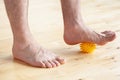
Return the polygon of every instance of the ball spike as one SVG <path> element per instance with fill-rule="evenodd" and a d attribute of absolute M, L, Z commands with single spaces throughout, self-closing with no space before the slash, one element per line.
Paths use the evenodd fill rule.
<path fill-rule="evenodd" d="M 85 43 L 81 43 L 80 46 L 81 52 L 86 53 L 92 53 L 96 48 L 96 44 L 92 43 L 84 42 Z"/>

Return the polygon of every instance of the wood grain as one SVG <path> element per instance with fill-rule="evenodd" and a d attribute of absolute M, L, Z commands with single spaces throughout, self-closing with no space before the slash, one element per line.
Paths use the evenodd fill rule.
<path fill-rule="evenodd" d="M 104 46 L 97 46 L 97 47 L 96 51 L 92 54 L 84 54 L 80 53 L 79 45 L 71 46 L 65 44 L 62 37 L 63 35 L 63 23 L 61 11 L 60 2 L 59 0 L 30 0 L 29 11 L 29 21 L 31 30 L 36 39 L 38 40 L 41 45 L 61 56 L 66 58 L 66 64 L 63 65 L 56 68 L 50 69 L 44 69 L 32 67 L 20 61 L 14 60 L 13 59 L 11 50 L 12 46 L 12 34 L 8 20 L 5 10 L 3 2 L 3 0 L 0 0 L 0 80 L 120 80 L 120 0 L 82 0 L 81 7 L 83 18 L 85 22 L 86 25 L 98 32 L 100 32 L 106 30 L 111 30 L 116 32 L 117 36 L 117 38 L 112 42 Z"/>

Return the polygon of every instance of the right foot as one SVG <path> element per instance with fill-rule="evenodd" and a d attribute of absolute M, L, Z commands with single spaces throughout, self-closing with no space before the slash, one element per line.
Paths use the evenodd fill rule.
<path fill-rule="evenodd" d="M 66 29 L 65 28 L 64 35 L 64 39 L 67 44 L 72 45 L 78 44 L 84 42 L 89 42 L 94 43 L 99 45 L 103 45 L 106 44 L 106 43 L 111 41 L 115 39 L 116 36 L 114 32 L 110 31 L 105 31 L 101 33 L 103 34 L 99 34 L 94 31 L 93 31 L 90 29 L 84 26 L 79 25 L 75 27 L 70 27 Z"/>
<path fill-rule="evenodd" d="M 33 66 L 44 68 L 52 68 L 58 66 L 62 64 L 64 64 L 65 61 L 63 61 L 65 60 L 57 56 L 53 53 L 43 48 L 38 45 L 37 44 L 37 43 L 32 42 L 28 44 L 23 44 L 16 42 L 15 42 L 13 46 L 13 54 L 14 58 L 18 59 L 27 63 Z"/>
<path fill-rule="evenodd" d="M 111 41 L 115 39 L 115 37 L 116 37 L 114 32 L 110 31 L 106 31 L 101 33 L 103 34 L 99 34 L 85 26 L 85 25 L 82 18 L 81 11 L 81 7 L 80 7 L 81 5 L 80 0 L 61 0 L 62 6 L 64 26 L 64 40 L 67 44 L 72 45 L 73 45 L 85 42 L 96 43 L 94 44 L 102 45 L 106 44 L 106 43 Z"/>

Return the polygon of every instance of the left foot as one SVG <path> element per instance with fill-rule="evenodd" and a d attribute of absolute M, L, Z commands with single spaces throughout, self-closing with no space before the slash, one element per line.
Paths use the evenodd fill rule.
<path fill-rule="evenodd" d="M 24 39 L 19 39 L 23 42 L 22 43 L 18 41 L 14 41 L 13 48 L 13 50 L 12 48 L 14 58 L 15 58 L 31 65 L 32 66 L 36 66 L 42 68 L 51 68 L 56 67 L 65 63 L 64 59 L 59 57 L 52 52 L 46 49 L 41 47 L 35 40 L 30 38 L 31 37 L 27 37 L 26 41 L 22 40 Z"/>

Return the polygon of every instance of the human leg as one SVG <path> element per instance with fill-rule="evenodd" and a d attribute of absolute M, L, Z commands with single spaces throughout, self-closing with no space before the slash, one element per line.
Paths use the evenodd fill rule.
<path fill-rule="evenodd" d="M 18 59 L 23 61 L 33 66 L 43 67 L 44 68 L 48 68 L 55 67 L 63 63 L 64 63 L 64 59 L 62 59 L 57 56 L 53 53 L 45 49 L 38 45 L 37 41 L 34 39 L 30 31 L 28 23 L 28 0 L 4 0 L 8 16 L 11 26 L 13 34 L 13 39 L 14 39 L 13 43 L 13 47 L 12 52 L 13 50 L 13 56 Z"/>
<path fill-rule="evenodd" d="M 90 42 L 100 45 L 106 44 L 106 43 L 111 41 L 115 39 L 115 33 L 111 31 L 105 31 L 101 33 L 103 34 L 99 34 L 87 27 L 86 26 L 83 21 L 82 19 L 80 7 L 80 0 L 61 0 L 63 14 L 64 24 L 64 39 L 66 43 L 72 45 L 77 44 L 83 42 Z"/>

